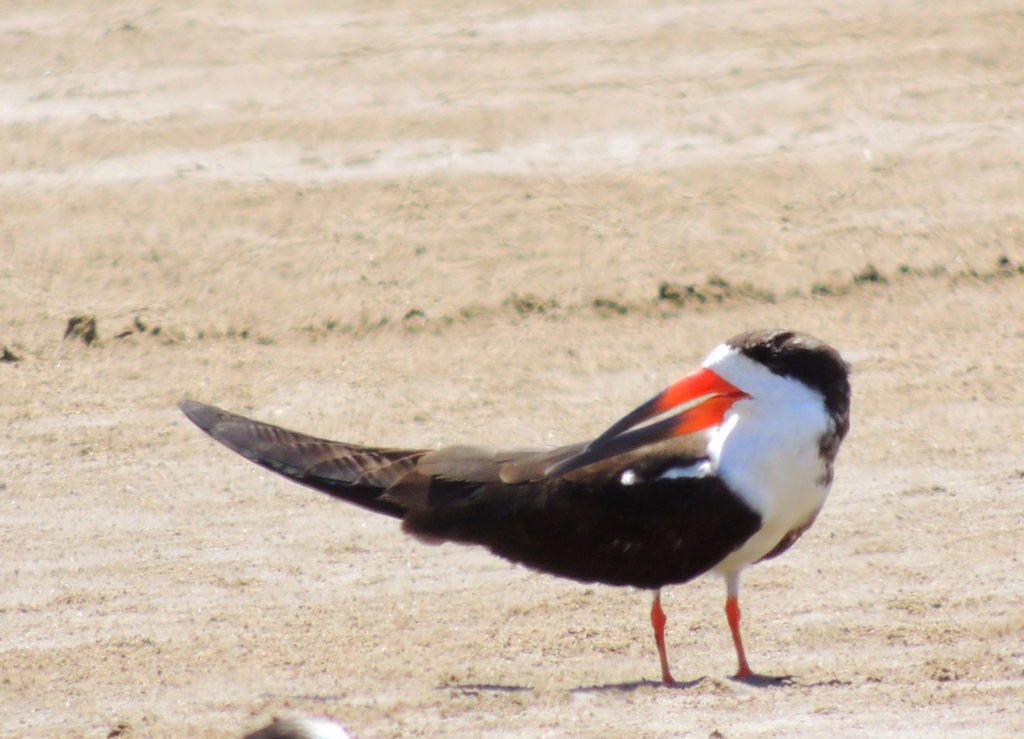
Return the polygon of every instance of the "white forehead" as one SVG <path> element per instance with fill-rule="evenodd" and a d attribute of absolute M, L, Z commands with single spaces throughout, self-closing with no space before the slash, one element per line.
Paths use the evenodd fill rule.
<path fill-rule="evenodd" d="M 809 387 L 801 381 L 791 377 L 784 377 L 774 373 L 762 364 L 750 358 L 734 347 L 727 344 L 721 344 L 713 350 L 703 362 L 702 366 L 713 371 L 731 384 L 755 398 L 784 400 L 797 402 L 811 400 L 822 402 L 823 398 L 820 392 Z"/>

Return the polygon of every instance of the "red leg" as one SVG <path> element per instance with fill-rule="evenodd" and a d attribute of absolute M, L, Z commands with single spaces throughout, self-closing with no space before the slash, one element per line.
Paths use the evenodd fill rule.
<path fill-rule="evenodd" d="M 748 678 L 754 675 L 748 664 L 745 655 L 740 632 L 740 624 L 741 614 L 737 595 L 728 595 L 725 608 L 728 622 L 731 630 L 738 660 L 738 670 L 735 676 L 737 678 Z"/>
<path fill-rule="evenodd" d="M 655 591 L 651 613 L 651 620 L 653 628 L 660 659 L 662 672 L 662 680 L 665 685 L 671 685 L 675 682 L 669 670 L 664 637 L 664 629 L 667 622 L 667 618 L 661 607 L 660 600 L 660 591 Z"/>

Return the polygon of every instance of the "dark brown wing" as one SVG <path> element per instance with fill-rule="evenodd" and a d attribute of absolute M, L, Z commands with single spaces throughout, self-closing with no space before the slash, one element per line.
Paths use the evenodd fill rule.
<path fill-rule="evenodd" d="M 369 448 L 305 435 L 188 400 L 180 404 L 186 415 L 212 437 L 253 462 L 297 482 L 371 510 L 402 518 L 405 531 L 428 540 L 446 540 L 486 546 L 495 554 L 539 570 L 582 581 L 651 588 L 690 579 L 710 569 L 757 530 L 762 520 L 716 477 L 661 477 L 668 468 L 688 466 L 702 461 L 702 444 L 680 438 L 646 449 L 601 460 L 562 475 L 550 476 L 547 470 L 587 448 L 585 443 L 552 450 L 502 452 L 473 447 L 450 447 L 434 451 Z"/>
<path fill-rule="evenodd" d="M 412 500 L 428 491 L 432 480 L 440 484 L 471 485 L 489 482 L 519 482 L 543 478 L 550 466 L 581 451 L 586 444 L 577 444 L 553 450 L 525 450 L 497 451 L 479 447 L 455 446 L 434 450 L 410 450 L 367 447 L 315 437 L 244 417 L 213 406 L 183 399 L 179 405 L 185 415 L 210 436 L 249 460 L 294 481 L 375 511 L 401 518 L 408 506 L 402 499 Z M 383 494 L 390 490 L 392 494 L 387 500 Z"/>
<path fill-rule="evenodd" d="M 370 448 L 318 438 L 257 421 L 211 406 L 184 399 L 179 405 L 188 418 L 216 440 L 253 462 L 297 482 L 374 511 L 401 518 L 406 510 L 395 502 L 382 499 L 381 494 L 413 469 L 426 451 Z"/>
<path fill-rule="evenodd" d="M 609 461 L 569 475 L 514 485 L 499 482 L 473 482 L 428 477 L 420 480 L 413 493 L 394 488 L 383 496 L 409 509 L 402 522 L 406 532 L 431 540 L 445 540 L 482 545 L 501 557 L 549 573 L 581 581 L 650 588 L 686 581 L 709 570 L 747 540 L 761 526 L 761 518 L 716 477 L 662 478 L 656 460 L 638 460 L 637 464 L 625 466 Z M 631 471 L 630 484 L 623 484 L 623 472 Z"/>

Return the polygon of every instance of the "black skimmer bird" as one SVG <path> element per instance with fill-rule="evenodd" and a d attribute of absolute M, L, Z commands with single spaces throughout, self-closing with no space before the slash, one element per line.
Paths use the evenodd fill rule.
<path fill-rule="evenodd" d="M 414 450 L 362 446 L 312 437 L 185 399 L 180 405 L 186 415 L 213 438 L 248 459 L 287 478 L 376 512 L 399 518 L 406 533 L 431 542 L 448 541 L 486 546 L 495 554 L 540 571 L 580 581 L 641 588 L 654 592 L 651 617 L 664 683 L 672 684 L 664 641 L 665 616 L 660 603 L 660 589 L 712 571 L 724 577 L 727 589 L 726 612 L 738 659 L 737 679 L 752 677 L 740 635 L 739 581 L 744 567 L 783 553 L 810 527 L 824 503 L 833 478 L 833 462 L 849 426 L 850 390 L 847 365 L 835 349 L 805 334 L 781 329 L 743 333 L 716 347 L 699 368 L 619 420 L 594 440 L 550 450 L 498 451 L 469 446 Z"/>

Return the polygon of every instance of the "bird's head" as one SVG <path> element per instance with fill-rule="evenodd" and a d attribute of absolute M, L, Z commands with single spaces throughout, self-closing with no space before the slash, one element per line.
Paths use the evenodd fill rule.
<path fill-rule="evenodd" d="M 829 443 L 822 441 L 822 448 L 833 456 L 849 427 L 850 386 L 848 378 L 849 368 L 836 350 L 827 344 L 806 334 L 788 330 L 758 330 L 737 335 L 716 347 L 698 369 L 687 375 L 616 422 L 587 446 L 583 452 L 559 464 L 550 473 L 561 474 L 649 445 L 720 425 L 734 405 L 741 402 L 756 404 L 768 409 L 812 401 L 824 411 Z"/>

